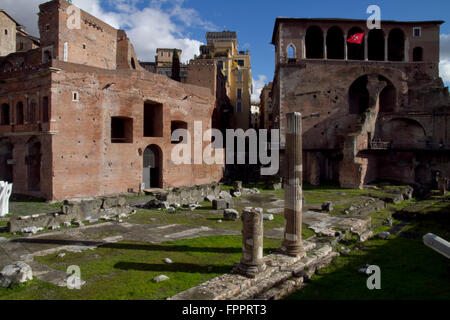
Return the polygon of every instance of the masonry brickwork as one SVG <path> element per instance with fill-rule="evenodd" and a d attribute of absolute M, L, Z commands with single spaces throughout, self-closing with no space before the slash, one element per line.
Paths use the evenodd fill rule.
<path fill-rule="evenodd" d="M 0 89 L 0 99 L 2 122 L 0 126 L 0 178 L 14 183 L 14 192 L 54 200 L 105 195 L 140 191 L 144 188 L 167 188 L 208 183 L 221 180 L 223 168 L 219 165 L 175 165 L 171 160 L 171 152 L 177 142 L 171 141 L 171 132 L 178 128 L 185 128 L 193 135 L 194 121 L 200 121 L 204 130 L 211 128 L 216 99 L 209 89 L 174 81 L 164 76 L 148 72 L 139 65 L 132 45 L 124 31 L 115 29 L 81 10 L 81 29 L 70 29 L 66 26 L 68 1 L 54 0 L 40 5 L 39 22 L 41 47 L 24 52 L 16 52 L 0 58 L 0 78 L 3 83 Z"/>
<path fill-rule="evenodd" d="M 439 172 L 444 176 L 450 176 L 450 128 L 449 124 L 450 104 L 448 92 L 439 76 L 439 27 L 442 21 L 407 22 L 382 21 L 382 30 L 367 30 L 366 20 L 277 18 L 272 40 L 276 53 L 276 69 L 273 86 L 274 126 L 281 130 L 281 147 L 285 144 L 286 113 L 298 111 L 303 114 L 303 150 L 304 179 L 314 185 L 328 181 L 338 182 L 345 187 L 360 187 L 377 179 L 389 179 L 411 184 L 432 185 L 435 174 Z M 361 45 L 345 42 L 352 35 L 360 32 L 366 33 Z"/>

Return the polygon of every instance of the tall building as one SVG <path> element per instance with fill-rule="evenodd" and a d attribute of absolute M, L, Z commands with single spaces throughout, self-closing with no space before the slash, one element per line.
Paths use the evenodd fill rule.
<path fill-rule="evenodd" d="M 207 44 L 200 47 L 200 54 L 199 58 L 206 59 L 212 59 L 217 60 L 219 68 L 222 72 L 230 89 L 229 97 L 234 110 L 231 123 L 234 128 L 241 128 L 245 130 L 251 127 L 251 105 L 252 83 L 250 56 L 250 51 L 239 51 L 238 46 L 238 42 L 236 32 L 226 31 L 221 32 L 207 32 L 206 36 Z"/>
<path fill-rule="evenodd" d="M 272 92 L 272 88 L 273 84 L 271 81 L 269 84 L 265 85 L 261 91 L 260 98 L 260 124 L 261 128 L 267 129 L 271 129 L 272 128 L 273 120 L 273 115 Z"/>

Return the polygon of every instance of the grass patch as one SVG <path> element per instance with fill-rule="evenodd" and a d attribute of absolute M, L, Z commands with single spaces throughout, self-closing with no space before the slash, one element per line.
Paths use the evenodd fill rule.
<path fill-rule="evenodd" d="M 370 300 L 419 299 L 446 300 L 450 299 L 450 263 L 448 259 L 424 245 L 422 239 L 425 234 L 431 232 L 445 239 L 450 239 L 449 220 L 448 219 L 431 219 L 412 222 L 402 230 L 400 234 L 389 240 L 373 239 L 362 244 L 360 250 L 352 251 L 349 255 L 339 256 L 327 267 L 312 276 L 312 281 L 303 288 L 287 298 L 289 300 Z M 377 265 L 381 268 L 381 290 L 368 290 L 366 284 L 368 276 L 357 271 L 366 264 Z M 399 206 L 408 204 L 399 204 Z"/>
<path fill-rule="evenodd" d="M 216 236 L 168 242 L 157 244 L 124 242 L 105 245 L 92 251 L 88 250 L 82 253 L 67 253 L 65 257 L 59 258 L 54 254 L 35 259 L 57 270 L 65 271 L 69 265 L 78 265 L 81 270 L 81 277 L 88 283 L 79 290 L 71 290 L 40 281 L 34 280 L 25 286 L 8 289 L 0 288 L 0 299 L 90 299 L 164 299 L 219 275 L 229 272 L 235 263 L 238 263 L 242 255 L 242 238 L 238 236 Z M 281 240 L 264 239 L 265 254 L 270 253 L 280 246 Z M 153 283 L 151 279 L 163 273 L 171 279 L 160 283 Z M 167 257 L 173 260 L 174 264 L 165 264 L 162 260 Z"/>

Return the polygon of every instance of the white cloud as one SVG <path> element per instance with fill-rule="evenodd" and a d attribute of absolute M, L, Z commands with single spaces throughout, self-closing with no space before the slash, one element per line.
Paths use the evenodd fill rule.
<path fill-rule="evenodd" d="M 184 0 L 153 0 L 149 1 L 133 0 L 73 0 L 73 3 L 89 13 L 116 28 L 125 29 L 134 46 L 139 59 L 146 61 L 153 61 L 156 53 L 156 48 L 178 48 L 182 50 L 182 59 L 184 63 L 199 53 L 199 47 L 203 42 L 191 38 L 184 33 L 186 27 L 195 27 L 210 31 L 217 30 L 214 24 L 201 18 L 199 14 L 195 9 L 183 7 Z M 32 35 L 39 36 L 37 24 L 38 20 L 39 5 L 49 0 L 2 0 L 2 8 L 8 12 L 12 17 L 25 26 Z M 100 4 L 107 3 L 115 11 L 108 11 Z M 145 7 L 138 8 L 138 4 L 144 3 Z"/>
<path fill-rule="evenodd" d="M 253 86 L 253 93 L 251 97 L 251 101 L 259 103 L 260 99 L 260 95 L 263 88 L 266 85 L 267 81 L 267 76 L 263 75 L 258 75 L 258 79 L 256 79 L 252 78 Z"/>
<path fill-rule="evenodd" d="M 443 80 L 446 85 L 449 86 L 450 84 L 450 34 L 441 34 L 440 37 L 440 62 L 439 66 L 440 76 Z"/>

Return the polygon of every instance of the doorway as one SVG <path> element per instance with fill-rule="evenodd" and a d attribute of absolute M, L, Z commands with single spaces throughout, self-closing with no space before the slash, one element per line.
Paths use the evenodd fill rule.
<path fill-rule="evenodd" d="M 143 181 L 145 189 L 154 188 L 162 188 L 162 153 L 160 148 L 156 145 L 149 145 L 145 150 L 143 154 Z"/>

